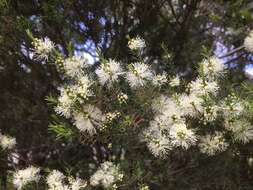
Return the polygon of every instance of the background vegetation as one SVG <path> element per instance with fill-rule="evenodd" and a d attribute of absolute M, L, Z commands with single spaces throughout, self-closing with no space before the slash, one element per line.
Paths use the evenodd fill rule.
<path fill-rule="evenodd" d="M 148 60 L 158 70 L 163 70 L 171 74 L 180 72 L 185 81 L 193 79 L 197 73 L 197 64 L 203 59 L 203 53 L 212 55 L 215 53 L 219 56 L 225 55 L 223 59 L 229 68 L 228 79 L 225 83 L 225 88 L 233 87 L 240 97 L 251 100 L 251 76 L 245 73 L 245 68 L 250 68 L 252 63 L 252 55 L 240 48 L 245 37 L 253 26 L 252 18 L 253 6 L 251 0 L 216 0 L 212 1 L 204 0 L 127 0 L 15 0 L 0 0 L 0 128 L 2 132 L 17 138 L 17 144 L 12 159 L 19 155 L 19 166 L 26 166 L 32 164 L 49 167 L 71 172 L 81 168 L 88 170 L 90 162 L 94 162 L 92 155 L 94 148 L 98 151 L 97 160 L 102 161 L 112 156 L 109 151 L 103 154 L 103 147 L 109 148 L 105 139 L 98 140 L 76 135 L 70 135 L 65 131 L 56 131 L 49 127 L 52 123 L 60 123 L 48 101 L 48 97 L 57 95 L 57 88 L 62 82 L 55 67 L 50 64 L 43 64 L 30 58 L 29 50 L 32 46 L 27 31 L 33 33 L 35 37 L 48 37 L 58 45 L 66 57 L 82 51 L 95 57 L 95 48 L 99 48 L 105 58 L 115 58 L 126 63 L 133 61 L 133 57 L 127 46 L 128 40 L 137 36 L 141 37 L 146 41 Z M 239 149 L 235 157 L 230 154 L 222 154 L 215 157 L 195 157 L 179 153 L 164 160 L 159 160 L 150 155 L 142 154 L 143 148 L 128 152 L 128 161 L 129 183 L 121 189 L 137 189 L 140 183 L 148 183 L 151 189 L 171 189 L 236 190 L 240 189 L 247 190 L 253 189 L 252 142 Z M 16 164 L 6 164 L 11 161 L 6 154 L 0 153 L 0 189 L 7 189 L 8 179 L 7 171 L 15 169 Z M 239 48 L 233 54 L 229 54 L 234 48 Z M 101 63 L 95 60 L 93 68 Z M 247 88 L 241 87 L 247 83 Z M 85 171 L 82 175 L 87 177 Z"/>

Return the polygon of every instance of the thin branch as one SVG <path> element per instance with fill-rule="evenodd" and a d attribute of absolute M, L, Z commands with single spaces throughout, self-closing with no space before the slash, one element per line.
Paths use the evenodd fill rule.
<path fill-rule="evenodd" d="M 244 51 L 243 53 L 242 53 L 238 56 L 235 58 L 228 61 L 224 63 L 225 65 L 233 62 L 237 60 L 242 57 L 242 56 L 246 54 Z"/>
<path fill-rule="evenodd" d="M 171 0 L 167 1 L 171 10 L 172 14 L 173 15 L 175 19 L 177 24 L 180 25 L 182 24 L 179 22 L 179 21 L 174 8 L 172 3 Z"/>
<path fill-rule="evenodd" d="M 236 48 L 224 55 L 219 57 L 220 58 L 224 58 L 234 54 L 244 49 L 244 46 L 241 46 Z"/>

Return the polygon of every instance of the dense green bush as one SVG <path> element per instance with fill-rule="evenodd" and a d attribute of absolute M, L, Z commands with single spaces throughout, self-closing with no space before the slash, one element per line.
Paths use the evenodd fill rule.
<path fill-rule="evenodd" d="M 207 1 L 201 0 L 179 1 L 161 0 L 141 1 L 137 0 L 125 1 L 81 1 L 77 0 L 63 1 L 59 0 L 45 1 L 8 1 L 0 1 L 0 55 L 1 101 L 0 142 L 2 148 L 0 156 L 0 189 L 22 188 L 27 189 L 122 189 L 249 189 L 253 189 L 252 178 L 252 91 L 251 76 L 244 73 L 251 68 L 253 44 L 251 28 L 251 1 Z M 87 58 L 88 54 L 96 57 L 92 65 Z"/>

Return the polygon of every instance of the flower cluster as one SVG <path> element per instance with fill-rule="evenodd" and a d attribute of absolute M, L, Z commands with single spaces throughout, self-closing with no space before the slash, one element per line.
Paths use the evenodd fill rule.
<path fill-rule="evenodd" d="M 2 134 L 0 132 L 0 146 L 1 146 L 3 150 L 10 149 L 12 149 L 16 144 L 16 139 Z"/>
<path fill-rule="evenodd" d="M 53 42 L 47 37 L 43 38 L 45 39 L 41 39 L 35 38 L 33 42 L 34 48 L 34 55 L 35 59 L 40 60 L 48 60 L 49 56 L 49 54 L 53 51 L 55 46 Z"/>
<path fill-rule="evenodd" d="M 151 120 L 148 128 L 144 130 L 143 135 L 148 147 L 152 154 L 158 157 L 163 157 L 167 155 L 169 151 L 176 147 L 180 147 L 187 149 L 191 146 L 198 144 L 201 152 L 209 155 L 213 155 L 226 150 L 228 146 L 224 136 L 218 132 L 214 132 L 215 135 L 209 134 L 203 137 L 197 133 L 202 133 L 203 128 L 190 129 L 189 120 L 196 118 L 204 126 L 216 121 L 220 117 L 224 117 L 226 122 L 223 129 L 226 133 L 231 135 L 234 140 L 245 144 L 246 143 L 253 139 L 253 127 L 249 122 L 238 118 L 238 117 L 243 118 L 242 114 L 244 107 L 239 99 L 231 95 L 217 103 L 216 97 L 220 90 L 218 84 L 219 76 L 225 73 L 225 67 L 218 58 L 212 57 L 203 61 L 200 65 L 200 76 L 188 84 L 188 93 L 187 91 L 183 93 L 170 96 L 162 95 L 154 100 L 151 106 L 154 114 L 153 120 Z M 171 87 L 179 85 L 178 76 L 170 82 Z"/>
<path fill-rule="evenodd" d="M 173 87 L 179 86 L 180 84 L 180 80 L 179 76 L 178 76 L 174 77 L 174 78 L 170 80 L 169 84 Z"/>
<path fill-rule="evenodd" d="M 101 58 L 101 64 L 90 69 L 87 66 L 85 58 L 81 56 L 72 56 L 61 61 L 63 70 L 63 78 L 64 85 L 59 89 L 60 93 L 55 109 L 56 113 L 66 118 L 83 134 L 87 134 L 95 138 L 100 135 L 117 135 L 122 136 L 129 131 L 138 138 L 133 138 L 137 141 L 144 142 L 148 150 L 156 157 L 165 157 L 174 150 L 181 151 L 191 151 L 193 146 L 200 152 L 209 156 L 213 156 L 229 149 L 231 144 L 236 143 L 246 144 L 253 139 L 253 128 L 251 122 L 244 114 L 246 109 L 242 100 L 233 93 L 223 92 L 220 86 L 222 78 L 226 73 L 226 68 L 220 59 L 214 56 L 203 60 L 199 65 L 199 74 L 194 80 L 188 82 L 184 81 L 184 76 L 174 72 L 170 77 L 166 72 L 157 73 L 152 69 L 156 67 L 139 57 L 127 65 L 112 59 L 106 60 Z M 97 186 L 107 189 L 116 189 L 123 176 L 119 166 L 105 160 L 90 178 L 89 183 L 93 189 Z M 78 178 L 68 178 L 61 172 L 54 170 L 47 177 L 46 181 L 49 189 L 76 190 L 87 186 L 86 182 Z M 14 175 L 14 184 L 19 188 L 30 182 L 38 180 L 37 173 L 28 171 Z M 129 41 L 129 48 L 137 52 L 144 49 L 146 45 L 142 39 L 138 38 Z M 13 147 L 15 141 L 0 137 L 0 143 L 4 149 Z M 114 124 L 118 126 L 130 127 L 125 130 L 115 132 Z M 41 56 L 47 59 L 44 54 L 48 54 L 53 50 L 40 52 Z M 249 45 L 249 39 L 245 39 L 245 47 Z M 28 176 L 28 172 L 30 177 L 16 177 L 21 175 Z M 140 189 L 150 189 L 146 185 Z"/>
<path fill-rule="evenodd" d="M 231 131 L 233 134 L 234 140 L 237 141 L 238 141 L 244 144 L 248 143 L 249 141 L 253 139 L 253 128 L 251 123 L 245 119 L 244 120 L 240 119 L 242 120 L 237 120 L 233 122 L 229 125 L 227 129 Z"/>
<path fill-rule="evenodd" d="M 117 97 L 118 100 L 120 104 L 125 104 L 126 103 L 128 99 L 128 95 L 124 93 L 122 93 L 122 92 L 118 94 Z"/>
<path fill-rule="evenodd" d="M 88 134 L 92 135 L 96 133 L 96 127 L 101 125 L 105 119 L 105 117 L 100 110 L 100 109 L 92 105 L 85 105 L 80 112 L 78 112 L 74 113 L 74 124 L 80 131 L 81 132 L 88 132 Z"/>
<path fill-rule="evenodd" d="M 123 74 L 123 71 L 119 63 L 114 60 L 112 60 L 110 59 L 109 61 L 101 64 L 101 65 L 95 72 L 97 75 L 99 79 L 99 83 L 100 81 L 101 85 L 104 85 L 111 86 L 113 82 L 117 81 L 119 77 L 119 76 Z"/>
<path fill-rule="evenodd" d="M 114 112 L 108 112 L 106 115 L 106 120 L 108 123 L 112 123 L 111 122 L 119 117 L 120 117 L 120 112 L 116 111 Z"/>
<path fill-rule="evenodd" d="M 162 86 L 162 85 L 167 83 L 168 82 L 167 77 L 168 76 L 164 73 L 162 74 L 158 74 L 154 76 L 153 81 L 152 81 L 155 86 Z"/>
<path fill-rule="evenodd" d="M 105 188 L 109 188 L 117 189 L 117 182 L 122 181 L 123 177 L 123 172 L 122 174 L 118 166 L 116 166 L 111 162 L 107 161 L 103 163 L 102 163 L 98 170 L 91 176 L 90 180 L 90 184 L 93 186 L 99 186 L 99 185 Z"/>
<path fill-rule="evenodd" d="M 40 169 L 33 166 L 31 166 L 25 169 L 16 171 L 13 176 L 13 182 L 14 186 L 18 189 L 21 189 L 28 184 L 32 182 L 38 182 L 40 178 L 39 171 L 40 173 Z"/>
<path fill-rule="evenodd" d="M 67 76 L 71 77 L 75 78 L 73 77 L 83 76 L 83 69 L 88 67 L 87 63 L 87 59 L 85 57 L 81 56 L 74 56 L 67 58 L 63 63 L 63 67 L 65 72 Z"/>
<path fill-rule="evenodd" d="M 132 88 L 136 88 L 144 86 L 147 82 L 148 81 L 153 79 L 153 74 L 149 66 L 143 63 L 139 62 L 138 62 L 129 66 L 129 70 L 126 75 L 126 78 Z"/>
<path fill-rule="evenodd" d="M 128 43 L 129 48 L 132 50 L 141 50 L 146 47 L 145 41 L 141 38 L 140 37 L 136 37 L 136 38 L 131 39 Z"/>
<path fill-rule="evenodd" d="M 215 134 L 213 135 L 208 134 L 200 139 L 199 147 L 201 152 L 203 153 L 211 156 L 216 154 L 220 152 L 222 152 L 226 150 L 228 146 L 228 143 L 226 143 L 223 135 L 219 132 L 215 132 Z"/>
<path fill-rule="evenodd" d="M 224 72 L 225 66 L 221 61 L 221 60 L 216 57 L 212 57 L 208 59 L 206 59 L 204 60 L 201 66 L 202 66 L 203 72 L 204 75 L 209 78 L 221 75 Z"/>
<path fill-rule="evenodd" d="M 72 177 L 67 178 L 64 174 L 57 170 L 54 170 L 47 176 L 46 181 L 49 188 L 49 190 L 79 190 L 86 187 L 87 186 L 87 182 L 79 178 L 76 178 L 76 179 Z M 66 183 L 67 182 L 69 183 Z"/>
<path fill-rule="evenodd" d="M 73 107 L 76 102 L 80 102 L 81 103 L 85 100 L 87 100 L 90 96 L 94 95 L 93 94 L 90 88 L 92 84 L 92 83 L 86 75 L 79 77 L 75 82 L 75 84 L 72 84 L 68 86 L 60 88 L 60 95 L 58 99 L 58 104 L 55 108 L 55 111 L 59 114 L 64 116 L 67 118 L 69 118 L 71 116 L 72 110 Z"/>
<path fill-rule="evenodd" d="M 130 87 L 134 90 L 140 87 L 144 87 L 149 83 L 155 86 L 161 86 L 167 83 L 167 77 L 166 73 L 158 74 L 151 70 L 151 67 L 142 62 L 138 62 L 130 64 L 127 70 L 124 70 L 120 63 L 114 60 L 110 59 L 107 61 L 103 60 L 100 66 L 93 72 L 98 76 L 91 79 L 92 74 L 88 73 L 84 58 L 80 56 L 73 56 L 62 61 L 64 70 L 63 75 L 63 79 L 67 79 L 65 85 L 59 89 L 61 94 L 58 98 L 58 103 L 55 110 L 58 114 L 72 120 L 74 125 L 82 132 L 86 132 L 91 135 L 96 134 L 96 128 L 100 127 L 105 120 L 105 116 L 99 108 L 94 105 L 88 103 L 90 97 L 95 96 L 92 88 L 97 84 L 95 81 L 97 77 L 99 85 L 111 88 L 114 83 L 116 84 L 121 79 L 128 83 Z M 128 98 L 127 94 L 119 93 L 118 98 L 120 104 L 125 104 Z"/>
<path fill-rule="evenodd" d="M 180 147 L 184 149 L 188 149 L 199 142 L 201 144 L 200 151 L 211 155 L 225 149 L 226 145 L 225 138 L 217 132 L 214 134 L 207 134 L 203 137 L 198 133 L 203 134 L 202 128 L 192 128 L 190 123 L 191 119 L 198 119 L 201 125 L 206 126 L 215 121 L 221 117 L 225 117 L 224 129 L 228 133 L 232 134 L 233 140 L 245 143 L 249 142 L 253 137 L 251 124 L 245 120 L 238 119 L 244 108 L 240 102 L 231 96 L 229 96 L 222 100 L 217 101 L 216 97 L 220 90 L 219 83 L 221 76 L 225 74 L 226 68 L 218 57 L 214 57 L 206 58 L 199 64 L 199 76 L 188 84 L 186 90 L 178 94 L 168 94 L 159 96 L 152 100 L 151 108 L 154 117 L 149 122 L 149 127 L 145 128 L 142 133 L 149 149 L 156 156 L 165 156 L 172 148 Z M 125 68 L 118 62 L 112 59 L 106 60 L 102 59 L 100 66 L 98 66 L 93 74 L 88 73 L 85 58 L 78 56 L 74 56 L 63 60 L 63 66 L 67 80 L 67 84 L 60 89 L 60 95 L 58 99 L 58 104 L 55 109 L 57 113 L 70 119 L 80 132 L 85 132 L 93 136 L 97 131 L 113 121 L 120 122 L 118 113 L 114 111 L 104 114 L 102 109 L 94 103 L 89 102 L 90 97 L 96 98 L 97 94 L 93 88 L 94 84 L 100 84 L 96 87 L 106 87 L 110 90 L 113 85 L 128 84 L 132 91 L 137 92 L 141 88 L 146 91 L 148 84 L 155 88 L 167 84 L 173 87 L 181 86 L 179 75 L 174 75 L 169 82 L 168 77 L 166 73 L 158 74 L 152 70 L 152 66 L 147 64 L 140 57 L 139 62 L 130 63 Z M 129 41 L 128 45 L 131 50 L 141 50 L 147 45 L 140 37 Z M 125 104 L 128 99 L 127 94 L 119 93 L 117 97 L 120 104 Z M 94 76 L 95 73 L 97 77 L 91 79 L 90 76 Z M 222 148 L 218 151 L 216 145 Z M 98 83 L 95 82 L 98 78 Z"/>
<path fill-rule="evenodd" d="M 155 115 L 154 120 L 150 121 L 150 125 L 144 132 L 144 137 L 148 147 L 152 153 L 156 156 L 161 156 L 161 157 L 165 156 L 168 152 L 170 150 L 174 147 L 181 147 L 187 149 L 192 145 L 196 145 L 197 138 L 193 130 L 187 128 L 184 116 L 188 113 L 185 109 L 185 107 L 181 106 L 175 100 L 164 95 L 162 95 L 153 101 L 152 108 Z M 192 109 L 187 109 L 189 112 L 194 111 L 194 106 L 190 104 Z"/>

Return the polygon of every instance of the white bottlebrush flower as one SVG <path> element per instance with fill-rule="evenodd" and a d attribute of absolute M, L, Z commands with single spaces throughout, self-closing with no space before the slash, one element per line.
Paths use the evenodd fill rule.
<path fill-rule="evenodd" d="M 205 92 L 208 93 L 216 94 L 218 92 L 219 88 L 218 84 L 216 83 L 218 82 L 212 81 L 207 81 L 209 82 L 205 82 L 204 87 Z"/>
<path fill-rule="evenodd" d="M 250 31 L 250 32 L 247 37 L 246 37 L 244 41 L 244 45 L 245 49 L 249 52 L 253 52 L 253 31 Z"/>
<path fill-rule="evenodd" d="M 77 82 L 78 83 L 70 87 L 69 94 L 70 92 L 71 96 L 76 98 L 81 97 L 84 99 L 89 99 L 87 98 L 93 95 L 93 94 L 90 88 L 92 84 L 92 83 L 88 77 L 89 76 L 84 75 L 80 77 L 78 77 Z"/>
<path fill-rule="evenodd" d="M 40 60 L 48 60 L 49 55 L 53 50 L 55 46 L 54 44 L 49 38 L 45 37 L 46 38 L 42 39 L 35 38 L 33 42 L 34 47 L 33 51 L 34 49 L 34 55 L 35 59 Z"/>
<path fill-rule="evenodd" d="M 86 187 L 87 186 L 87 182 L 86 181 L 79 178 L 73 179 L 75 178 L 70 177 L 72 178 L 69 178 L 70 188 L 72 190 L 79 190 Z"/>
<path fill-rule="evenodd" d="M 88 66 L 87 63 L 87 59 L 85 57 L 81 56 L 72 56 L 74 57 L 70 57 L 66 59 L 63 63 L 63 67 L 65 72 L 67 76 L 71 77 L 75 78 L 73 77 L 78 77 L 82 76 L 83 72 L 83 69 L 87 67 Z"/>
<path fill-rule="evenodd" d="M 163 135 L 161 130 L 152 126 L 150 127 L 144 131 L 143 135 L 148 148 L 153 155 L 157 157 L 165 157 L 171 149 L 172 148 L 171 143 L 169 139 L 169 138 L 164 135 Z"/>
<path fill-rule="evenodd" d="M 154 99 L 151 106 L 152 109 L 155 114 L 154 120 L 149 124 L 151 124 L 159 126 L 161 128 L 170 128 L 170 127 L 173 123 L 180 122 L 184 122 L 184 113 L 182 110 L 182 109 L 175 100 L 164 95 L 162 95 L 159 97 Z"/>
<path fill-rule="evenodd" d="M 112 84 L 114 82 L 118 80 L 119 76 L 123 74 L 123 71 L 119 63 L 114 60 L 111 60 L 111 58 L 108 62 L 104 63 L 102 63 L 98 69 L 95 72 L 97 75 L 101 84 L 101 85 L 105 85 L 105 84 L 110 87 Z"/>
<path fill-rule="evenodd" d="M 60 91 L 60 96 L 58 98 L 58 104 L 55 108 L 56 113 L 65 117 L 68 118 L 70 117 L 73 105 L 75 101 L 75 99 L 70 96 L 68 92 L 65 88 L 61 88 Z"/>
<path fill-rule="evenodd" d="M 197 80 L 191 82 L 189 85 L 190 93 L 193 94 L 200 96 L 201 96 L 205 95 L 209 93 L 216 94 L 218 92 L 219 88 L 218 84 L 214 81 L 204 81 L 200 78 L 195 79 Z"/>
<path fill-rule="evenodd" d="M 155 86 L 162 86 L 162 85 L 167 83 L 167 77 L 165 73 L 161 74 L 159 74 L 154 76 L 153 81 L 152 81 Z"/>
<path fill-rule="evenodd" d="M 74 113 L 74 124 L 80 131 L 81 132 L 87 132 L 91 135 L 95 134 L 96 132 L 96 126 L 99 126 L 103 122 L 105 118 L 101 111 L 96 107 L 92 105 L 85 105 L 82 110 L 84 112 L 80 112 Z"/>
<path fill-rule="evenodd" d="M 111 162 L 107 161 L 103 163 L 102 163 L 96 172 L 91 176 L 90 180 L 90 184 L 93 186 L 101 186 L 105 188 L 109 188 L 115 186 L 117 182 L 121 181 L 123 177 L 123 175 L 120 170 L 118 166 L 115 165 Z"/>
<path fill-rule="evenodd" d="M 195 79 L 197 80 L 191 81 L 192 82 L 188 85 L 190 93 L 192 94 L 201 95 L 202 95 L 206 92 L 202 89 L 204 88 L 203 82 L 204 81 L 200 78 Z"/>
<path fill-rule="evenodd" d="M 242 114 L 245 108 L 244 107 L 243 100 L 242 102 L 239 98 L 232 94 L 225 98 L 225 100 L 221 105 L 222 110 L 224 115 L 224 119 L 225 118 L 229 119 L 228 118 L 232 119 L 237 117 Z"/>
<path fill-rule="evenodd" d="M 199 113 L 201 113 L 203 109 L 202 105 L 203 103 L 203 99 L 198 96 L 194 94 L 188 94 L 190 95 L 185 94 L 181 94 L 178 99 L 179 105 L 181 110 L 183 114 L 183 115 L 187 115 L 194 116 Z"/>
<path fill-rule="evenodd" d="M 168 97 L 164 95 L 163 95 L 159 96 L 160 97 L 154 99 L 151 106 L 153 111 L 156 113 L 163 113 L 165 109 L 166 111 L 167 107 L 171 106 L 169 105 L 171 104 L 175 105 L 175 103 Z"/>
<path fill-rule="evenodd" d="M 89 97 L 93 95 L 93 93 L 90 87 L 91 87 L 92 83 L 86 75 L 84 75 L 76 79 L 76 84 L 71 85 L 63 88 L 64 87 L 60 88 L 60 95 L 58 98 L 58 103 L 56 107 L 55 108 L 56 113 L 65 117 L 68 118 L 71 116 L 71 113 L 74 105 L 77 101 L 81 103 L 84 101 L 82 100 L 87 100 Z"/>
<path fill-rule="evenodd" d="M 136 88 L 142 86 L 144 86 L 146 84 L 147 80 L 152 80 L 153 76 L 153 75 L 152 71 L 151 71 L 149 66 L 143 63 L 137 62 L 139 63 L 135 63 L 130 66 L 130 70 L 127 72 L 126 77 L 127 80 L 132 88 Z"/>
<path fill-rule="evenodd" d="M 178 112 L 179 110 L 178 111 L 178 106 L 176 104 L 172 99 L 167 96 L 163 95 L 159 96 L 159 97 L 154 99 L 151 106 L 153 111 L 154 111 L 154 113 L 164 114 L 165 115 L 172 116 L 173 114 Z"/>
<path fill-rule="evenodd" d="M 191 146 L 196 144 L 197 138 L 193 131 L 191 129 L 187 129 L 186 125 L 183 123 L 177 123 L 172 126 L 172 127 L 169 134 L 170 136 L 172 145 L 178 147 L 182 147 L 186 149 L 187 149 Z"/>
<path fill-rule="evenodd" d="M 132 50 L 143 50 L 141 49 L 145 48 L 146 45 L 144 40 L 142 38 L 138 37 L 131 39 L 128 43 L 128 47 Z"/>
<path fill-rule="evenodd" d="M 0 146 L 1 146 L 3 150 L 10 149 L 12 149 L 16 144 L 16 139 L 2 134 L 0 132 Z"/>
<path fill-rule="evenodd" d="M 57 170 L 53 170 L 48 176 L 47 175 L 46 182 L 49 188 L 49 190 L 70 190 L 68 186 L 63 183 L 65 182 L 63 182 L 65 178 L 65 176 L 61 172 Z"/>
<path fill-rule="evenodd" d="M 225 66 L 221 61 L 221 60 L 216 57 L 212 57 L 208 59 L 205 59 L 202 64 L 203 68 L 203 71 L 204 75 L 208 76 L 208 77 L 212 76 L 216 76 L 220 74 L 224 73 L 225 67 Z"/>
<path fill-rule="evenodd" d="M 224 151 L 227 149 L 228 145 L 225 141 L 225 139 L 221 133 L 219 132 L 217 132 L 213 135 L 209 135 L 209 134 L 205 136 L 200 139 L 199 147 L 201 152 L 203 153 L 211 156 Z"/>
<path fill-rule="evenodd" d="M 234 140 L 240 142 L 244 144 L 248 143 L 249 141 L 253 139 L 253 128 L 252 124 L 245 120 L 237 120 L 230 124 L 230 126 L 226 128 L 232 131 Z"/>
<path fill-rule="evenodd" d="M 16 171 L 13 176 L 13 182 L 14 186 L 18 189 L 22 189 L 25 186 L 31 182 L 38 182 L 40 178 L 39 171 L 40 173 L 40 169 L 33 166 L 31 166 L 25 169 Z"/>
<path fill-rule="evenodd" d="M 172 117 L 162 114 L 159 114 L 155 116 L 153 120 L 150 121 L 150 127 L 154 129 L 165 130 L 169 130 L 171 126 L 172 124 L 173 126 L 174 121 Z"/>
<path fill-rule="evenodd" d="M 175 87 L 180 85 L 180 80 L 179 76 L 176 76 L 176 77 L 170 80 L 170 83 L 169 81 L 170 86 Z"/>

